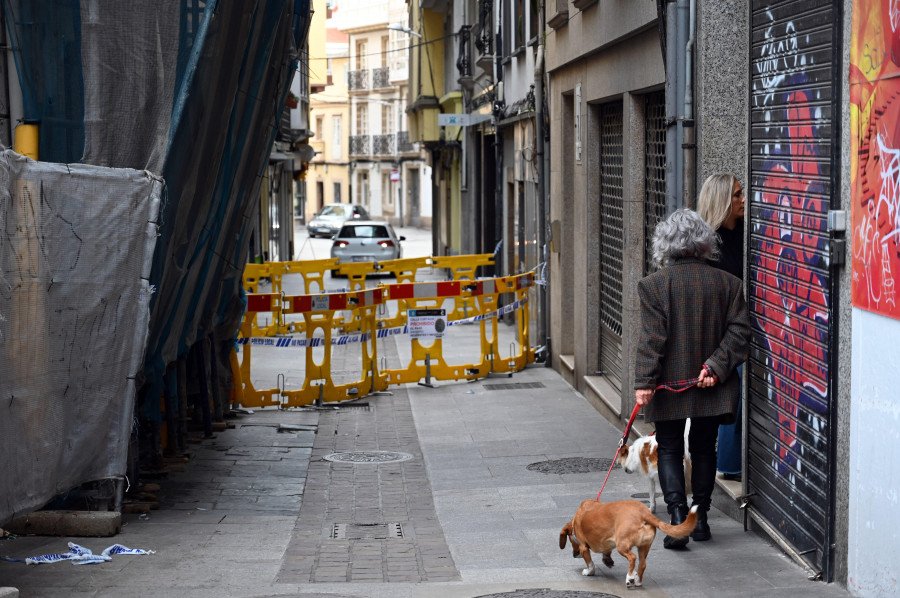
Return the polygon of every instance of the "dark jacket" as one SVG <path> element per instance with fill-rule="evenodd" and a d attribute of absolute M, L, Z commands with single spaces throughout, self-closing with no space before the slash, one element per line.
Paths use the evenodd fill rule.
<path fill-rule="evenodd" d="M 742 282 L 737 278 L 698 259 L 686 258 L 642 279 L 638 284 L 642 325 L 636 356 L 635 389 L 655 388 L 659 383 L 681 381 L 696 377 L 705 363 L 720 379 L 714 387 L 702 389 L 695 387 L 680 393 L 659 389 L 645 409 L 645 420 L 651 422 L 697 417 L 723 416 L 723 422 L 733 421 L 740 395 L 740 382 L 735 370 L 748 356 L 750 327 L 748 309 L 742 293 Z"/>

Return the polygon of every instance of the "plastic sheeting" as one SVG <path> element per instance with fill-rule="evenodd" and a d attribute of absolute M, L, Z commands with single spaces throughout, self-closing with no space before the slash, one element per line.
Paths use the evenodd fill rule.
<path fill-rule="evenodd" d="M 40 123 L 41 160 L 90 163 L 103 166 L 145 169 L 161 174 L 167 185 L 160 221 L 160 231 L 150 281 L 159 288 L 151 303 L 151 333 L 139 382 L 146 385 L 144 415 L 159 420 L 159 399 L 165 367 L 186 354 L 195 341 L 210 336 L 223 340 L 235 337 L 243 309 L 241 275 L 248 254 L 250 235 L 256 224 L 260 185 L 290 82 L 297 67 L 298 48 L 304 43 L 310 16 L 310 0 L 245 0 L 237 3 L 212 0 L 164 0 L 133 3 L 98 0 L 1 0 L 22 88 L 25 120 Z"/>
<path fill-rule="evenodd" d="M 57 494 L 85 482 L 124 475 L 134 405 L 135 377 L 140 368 L 148 331 L 151 288 L 148 281 L 157 232 L 157 220 L 163 186 L 162 179 L 144 171 L 34 162 L 11 151 L 0 152 L 0 456 L 0 523 L 41 506 Z"/>

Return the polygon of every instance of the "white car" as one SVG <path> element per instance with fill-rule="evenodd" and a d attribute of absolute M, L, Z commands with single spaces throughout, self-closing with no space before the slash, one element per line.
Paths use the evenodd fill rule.
<path fill-rule="evenodd" d="M 368 220 L 369 216 L 365 209 L 361 206 L 352 204 L 343 204 L 338 203 L 325 205 L 322 210 L 311 219 L 307 225 L 307 229 L 310 237 L 324 236 L 329 237 L 333 236 L 340 228 L 345 221 L 352 220 Z"/>
<path fill-rule="evenodd" d="M 405 240 L 405 236 L 398 236 L 388 222 L 353 220 L 345 223 L 334 238 L 330 254 L 332 258 L 337 258 L 340 263 L 365 262 L 375 262 L 402 258 L 401 241 Z M 332 270 L 332 275 L 337 274 Z"/>

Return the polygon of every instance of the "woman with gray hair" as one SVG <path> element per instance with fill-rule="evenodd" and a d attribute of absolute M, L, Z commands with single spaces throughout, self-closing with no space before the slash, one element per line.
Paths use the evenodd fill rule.
<path fill-rule="evenodd" d="M 636 403 L 644 408 L 645 420 L 655 424 L 656 431 L 659 480 L 672 524 L 682 524 L 689 511 L 686 495 L 683 463 L 685 419 L 690 418 L 689 445 L 691 457 L 692 505 L 698 506 L 698 524 L 691 537 L 698 541 L 711 538 L 707 517 L 716 476 L 716 441 L 719 424 L 733 420 L 737 407 L 739 381 L 734 369 L 747 358 L 750 328 L 748 309 L 743 297 L 741 280 L 706 263 L 717 258 L 719 239 L 708 224 L 692 210 L 678 210 L 657 226 L 652 239 L 652 256 L 662 269 L 642 279 L 638 284 L 642 329 L 637 348 L 634 384 Z M 657 388 L 662 384 L 696 378 L 698 384 L 681 392 Z M 677 539 L 665 536 L 665 548 L 683 548 L 689 538 Z"/>

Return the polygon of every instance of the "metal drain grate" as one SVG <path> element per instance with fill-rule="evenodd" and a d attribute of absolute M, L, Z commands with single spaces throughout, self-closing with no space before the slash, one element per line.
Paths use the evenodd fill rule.
<path fill-rule="evenodd" d="M 412 459 L 412 455 L 407 453 L 386 451 L 356 451 L 352 452 L 332 453 L 322 457 L 327 461 L 343 463 L 360 464 L 380 464 L 401 462 Z"/>
<path fill-rule="evenodd" d="M 577 474 L 607 471 L 612 464 L 612 460 L 608 459 L 575 457 L 533 463 L 526 466 L 526 470 L 549 474 Z"/>
<path fill-rule="evenodd" d="M 346 524 L 334 523 L 332 529 L 330 539 L 347 540 L 376 540 L 404 538 L 401 523 Z"/>
<path fill-rule="evenodd" d="M 483 386 L 485 390 L 511 390 L 528 389 L 545 388 L 545 385 L 541 382 L 521 382 L 517 383 L 509 383 L 487 384 Z"/>

